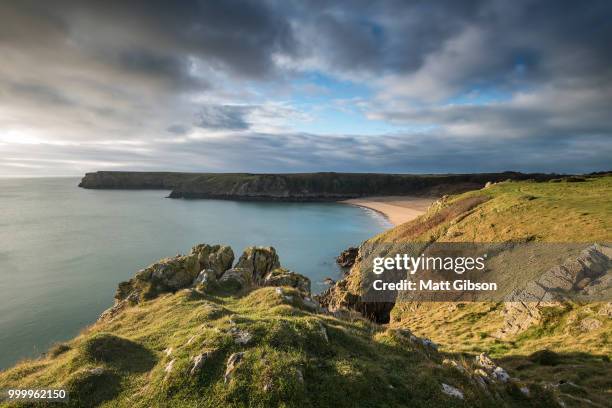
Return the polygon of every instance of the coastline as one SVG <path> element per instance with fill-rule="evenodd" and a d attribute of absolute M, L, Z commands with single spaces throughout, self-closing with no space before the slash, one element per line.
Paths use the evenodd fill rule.
<path fill-rule="evenodd" d="M 404 196 L 374 196 L 370 197 L 366 197 L 351 199 L 340 201 L 342 203 L 363 207 L 377 212 L 381 214 L 394 226 L 396 226 L 412 220 L 424 213 L 427 209 L 437 198 L 427 197 Z"/>

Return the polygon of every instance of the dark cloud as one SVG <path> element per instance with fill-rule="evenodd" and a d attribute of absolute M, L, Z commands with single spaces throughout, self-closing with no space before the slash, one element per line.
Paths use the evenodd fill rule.
<path fill-rule="evenodd" d="M 205 1 L 52 1 L 7 0 L 0 3 L 0 158 L 9 175 L 25 169 L 32 172 L 79 172 L 101 168 L 252 171 L 482 171 L 505 170 L 587 171 L 608 168 L 612 123 L 608 111 L 612 103 L 611 3 L 603 0 L 580 2 L 561 0 L 480 1 L 358 0 L 347 1 L 249 0 Z M 339 101 L 366 117 L 397 126 L 397 134 L 343 136 L 346 117 L 335 120 L 332 107 Z M 330 122 L 329 136 L 306 133 L 297 124 L 318 116 Z M 353 99 L 335 91 L 333 80 L 347 81 L 370 91 Z M 319 89 L 320 104 L 309 110 L 303 107 L 307 89 Z M 310 81 L 287 92 L 293 81 L 306 79 L 313 73 L 330 81 Z M 427 132 L 416 133 L 415 128 L 428 128 Z"/>
<path fill-rule="evenodd" d="M 249 123 L 246 117 L 252 110 L 253 108 L 249 106 L 214 105 L 213 105 L 202 106 L 199 112 L 195 125 L 201 128 L 217 130 L 245 130 L 249 128 Z"/>
<path fill-rule="evenodd" d="M 163 81 L 167 81 L 169 85 L 173 86 L 179 89 L 186 89 L 195 90 L 206 87 L 205 80 L 194 77 L 190 72 L 193 68 L 193 62 L 190 62 L 187 57 L 182 56 L 162 55 L 152 51 L 146 50 L 130 50 L 120 52 L 118 56 L 118 63 L 121 68 L 134 74 L 139 75 L 148 76 Z"/>

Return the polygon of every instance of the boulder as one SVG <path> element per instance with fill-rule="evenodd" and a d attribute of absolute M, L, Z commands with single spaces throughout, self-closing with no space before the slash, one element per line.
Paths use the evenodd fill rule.
<path fill-rule="evenodd" d="M 230 246 L 222 245 L 218 245 L 200 244 L 193 247 L 190 253 L 197 256 L 200 270 L 214 270 L 216 274 L 216 277 L 220 277 L 224 272 L 231 268 L 234 260 L 234 253 Z"/>
<path fill-rule="evenodd" d="M 165 258 L 147 268 L 151 272 L 150 281 L 161 287 L 171 290 L 177 290 L 191 285 L 199 272 L 199 266 L 197 256 L 190 255 L 178 256 L 171 258 Z"/>
<path fill-rule="evenodd" d="M 193 285 L 197 290 L 205 291 L 209 288 L 216 282 L 217 278 L 217 272 L 212 269 L 202 269 L 194 281 Z"/>
<path fill-rule="evenodd" d="M 438 345 L 431 340 L 427 338 L 421 338 L 421 342 L 423 346 L 425 349 L 429 349 L 433 351 L 438 351 Z"/>
<path fill-rule="evenodd" d="M 343 268 L 351 268 L 354 264 L 359 253 L 359 249 L 355 247 L 350 247 L 344 251 L 335 259 L 338 265 Z"/>
<path fill-rule="evenodd" d="M 252 273 L 249 269 L 236 267 L 226 271 L 219 279 L 218 281 L 221 287 L 225 289 L 234 290 L 238 290 L 247 289 L 253 286 L 253 282 L 252 277 Z"/>
<path fill-rule="evenodd" d="M 283 268 L 276 268 L 267 274 L 263 279 L 262 286 L 273 286 L 277 287 L 282 286 L 287 286 L 295 288 L 305 293 L 310 293 L 311 287 L 311 283 L 310 279 L 302 275 Z"/>
<path fill-rule="evenodd" d="M 249 270 L 252 275 L 252 279 L 255 284 L 260 285 L 264 279 L 264 277 L 272 271 L 280 267 L 279 259 L 275 249 L 272 247 L 257 247 L 253 246 L 245 249 L 234 268 L 235 269 L 239 268 Z"/>

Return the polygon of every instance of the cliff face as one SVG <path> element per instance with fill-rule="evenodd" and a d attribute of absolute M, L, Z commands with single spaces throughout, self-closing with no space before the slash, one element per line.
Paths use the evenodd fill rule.
<path fill-rule="evenodd" d="M 171 190 L 183 182 L 198 175 L 191 173 L 157 172 L 142 172 L 98 171 L 99 172 L 87 173 L 81 180 L 79 187 L 89 189 L 156 189 Z"/>
<path fill-rule="evenodd" d="M 387 231 L 363 243 L 348 275 L 318 297 L 322 305 L 338 312 L 349 309 L 377 321 L 388 322 L 391 327 L 409 329 L 416 334 L 430 338 L 440 345 L 441 350 L 456 352 L 487 352 L 499 359 L 512 375 L 537 378 L 558 392 L 559 399 L 567 406 L 575 406 L 577 393 L 590 401 L 581 404 L 606 405 L 608 397 L 595 384 L 611 376 L 612 344 L 609 339 L 612 328 L 612 303 L 609 295 L 587 303 L 566 298 L 563 294 L 610 290 L 612 286 L 612 217 L 612 176 L 569 178 L 542 183 L 526 182 L 506 182 L 490 185 L 483 189 L 445 198 L 435 202 L 423 216 Z M 424 248 L 432 243 L 453 243 L 486 242 L 504 242 L 567 243 L 585 247 L 583 251 L 562 260 L 539 275 L 534 275 L 535 267 L 516 269 L 510 262 L 501 269 L 516 286 L 516 291 L 504 302 L 429 302 L 415 301 L 407 291 L 399 293 L 394 303 L 367 302 L 362 298 L 365 277 L 361 272 L 361 265 L 371 265 L 374 256 L 391 256 L 406 249 L 406 243 L 420 243 Z M 550 355 L 553 362 L 541 362 L 540 354 Z M 523 301 L 535 297 L 541 301 Z M 554 369 L 541 367 L 554 364 Z"/>
<path fill-rule="evenodd" d="M 488 182 L 495 182 L 508 179 L 514 180 L 533 179 L 543 180 L 552 178 L 552 175 L 514 173 L 514 172 L 482 174 L 418 175 L 339 173 L 267 174 L 227 173 L 158 173 L 136 172 L 97 172 L 86 174 L 79 186 L 85 188 L 110 189 L 171 189 L 170 198 L 202 198 L 291 201 L 332 201 L 365 196 L 388 195 L 439 195 L 462 192 L 481 187 Z"/>

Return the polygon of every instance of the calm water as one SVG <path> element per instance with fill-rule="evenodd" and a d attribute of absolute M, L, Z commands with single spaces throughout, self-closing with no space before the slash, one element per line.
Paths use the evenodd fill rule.
<path fill-rule="evenodd" d="M 83 327 L 95 321 L 99 313 L 111 305 L 117 283 L 130 277 L 139 269 L 162 257 L 185 253 L 196 243 L 225 243 L 231 245 L 237 257 L 247 245 L 272 245 L 278 250 L 282 265 L 311 277 L 314 292 L 324 288 L 322 281 L 326 276 L 337 277 L 339 273 L 333 258 L 348 246 L 355 245 L 388 227 L 388 223 L 375 213 L 352 206 L 330 203 L 257 203 L 208 200 L 166 200 L 167 191 L 120 191 L 86 190 L 76 187 L 79 179 L 57 178 L 53 179 L 0 179 L 0 368 L 5 368 L 22 358 L 35 356 L 46 350 L 50 344 L 71 338 Z"/>

